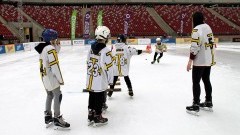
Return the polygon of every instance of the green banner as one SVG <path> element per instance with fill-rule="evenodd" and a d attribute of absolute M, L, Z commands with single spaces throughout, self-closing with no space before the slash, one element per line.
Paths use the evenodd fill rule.
<path fill-rule="evenodd" d="M 77 14 L 77 10 L 73 10 L 71 18 L 71 40 L 75 39 L 76 26 Z"/>
<path fill-rule="evenodd" d="M 103 20 L 102 22 L 103 18 L 103 11 L 102 10 L 98 12 L 97 21 L 97 26 L 103 26 Z"/>

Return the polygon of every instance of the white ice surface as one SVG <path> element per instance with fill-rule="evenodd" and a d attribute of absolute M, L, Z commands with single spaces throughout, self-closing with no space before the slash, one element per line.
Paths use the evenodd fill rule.
<path fill-rule="evenodd" d="M 170 47 L 169 51 L 165 53 L 159 64 L 150 65 L 150 63 L 153 58 L 153 53 L 149 55 L 145 54 L 138 56 L 133 56 L 130 69 L 130 78 L 132 82 L 134 93 L 134 98 L 130 99 L 127 93 L 127 89 L 123 78 L 121 78 L 122 92 L 114 93 L 112 98 L 107 101 L 109 108 L 107 113 L 103 115 L 109 119 L 108 125 L 101 127 L 95 128 L 87 126 L 87 115 L 88 93 L 83 93 L 81 89 L 85 88 L 86 76 L 86 55 L 89 47 L 69 46 L 64 46 L 59 56 L 60 64 L 65 84 L 61 89 L 63 93 L 63 99 L 61 108 L 63 116 L 71 125 L 71 130 L 67 131 L 56 131 L 51 128 L 45 129 L 43 112 L 44 110 L 46 94 L 40 78 L 38 56 L 37 52 L 22 52 L 14 54 L 0 55 L 0 135 L 134 135 L 230 135 L 240 135 L 240 70 L 233 69 L 230 67 L 236 63 L 239 68 L 239 60 L 231 60 L 231 63 L 221 63 L 212 68 L 211 81 L 212 79 L 214 112 L 210 112 L 200 111 L 200 116 L 198 117 L 187 114 L 184 107 L 191 105 L 192 99 L 192 95 L 191 72 L 186 72 L 186 66 L 188 58 L 187 48 L 184 52 L 184 56 L 177 53 L 178 47 Z M 202 84 L 202 90 L 201 99 L 204 100 L 205 91 Z M 218 59 L 222 57 L 229 58 L 224 51 Z M 146 46 L 136 46 L 140 49 Z M 237 56 L 240 56 L 240 52 L 238 50 Z"/>

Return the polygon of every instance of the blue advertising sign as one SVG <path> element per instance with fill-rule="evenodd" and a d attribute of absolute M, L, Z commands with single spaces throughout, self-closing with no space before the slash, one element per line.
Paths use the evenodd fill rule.
<path fill-rule="evenodd" d="M 174 38 L 165 38 L 160 40 L 162 41 L 160 42 L 165 43 L 176 43 L 176 39 Z M 156 38 L 152 39 L 151 38 L 151 43 L 156 43 Z"/>
<path fill-rule="evenodd" d="M 0 45 L 0 54 L 2 54 L 6 53 L 5 46 L 4 45 Z"/>
<path fill-rule="evenodd" d="M 116 44 L 117 42 L 117 40 L 112 40 L 112 44 Z"/>
<path fill-rule="evenodd" d="M 18 51 L 23 51 L 24 49 L 24 48 L 23 44 L 15 44 L 15 50 Z"/>
<path fill-rule="evenodd" d="M 97 41 L 93 39 L 86 39 L 85 41 L 85 45 L 90 45 L 94 43 L 95 42 Z"/>

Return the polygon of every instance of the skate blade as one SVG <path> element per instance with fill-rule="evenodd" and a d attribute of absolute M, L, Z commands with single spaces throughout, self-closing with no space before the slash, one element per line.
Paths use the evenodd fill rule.
<path fill-rule="evenodd" d="M 199 116 L 199 112 L 191 111 L 187 111 L 189 110 L 185 111 L 190 114 L 195 116 Z"/>
<path fill-rule="evenodd" d="M 63 130 L 61 131 L 66 130 L 70 130 L 70 127 L 64 127 L 54 126 L 54 130 Z"/>
<path fill-rule="evenodd" d="M 94 121 L 88 121 L 88 126 L 90 126 L 94 124 Z"/>
<path fill-rule="evenodd" d="M 100 127 L 108 124 L 108 122 L 104 123 L 93 123 L 93 127 Z"/>
<path fill-rule="evenodd" d="M 53 122 L 52 122 L 48 124 L 47 123 L 45 127 L 48 128 L 52 126 L 53 124 Z"/>
<path fill-rule="evenodd" d="M 206 111 L 213 112 L 213 109 L 209 107 L 200 107 L 200 109 Z"/>
<path fill-rule="evenodd" d="M 106 114 L 107 110 L 102 110 L 102 113 L 105 114 Z"/>
<path fill-rule="evenodd" d="M 106 123 L 101 123 L 95 124 L 94 122 L 93 127 L 97 128 L 95 127 L 100 127 L 108 124 Z"/>
<path fill-rule="evenodd" d="M 104 115 L 107 111 L 108 107 L 106 108 L 102 108 L 102 112 Z"/>

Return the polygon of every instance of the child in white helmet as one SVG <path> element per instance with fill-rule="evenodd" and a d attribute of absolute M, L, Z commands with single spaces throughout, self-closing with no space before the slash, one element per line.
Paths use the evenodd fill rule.
<path fill-rule="evenodd" d="M 89 91 L 89 96 L 88 115 L 88 119 L 89 125 L 99 126 L 100 125 L 107 124 L 108 120 L 107 118 L 103 118 L 102 115 L 102 108 L 106 98 L 105 97 L 106 91 L 109 85 L 113 83 L 113 64 L 114 56 L 113 58 L 112 53 L 106 46 L 110 33 L 110 29 L 105 26 L 98 26 L 95 31 L 95 37 L 96 41 L 95 43 L 91 45 L 91 48 L 88 54 L 87 61 L 87 81 L 86 86 Z"/>
<path fill-rule="evenodd" d="M 162 59 L 163 53 L 164 52 L 168 51 L 167 50 L 167 48 L 165 44 L 162 44 L 161 39 L 162 38 L 157 38 L 156 40 L 157 44 L 155 46 L 156 48 L 153 61 L 152 60 L 151 64 L 154 64 L 156 60 L 158 60 L 157 61 L 159 64 L 161 57 Z M 159 53 L 159 57 L 157 58 L 157 56 Z"/>
<path fill-rule="evenodd" d="M 47 93 L 46 105 L 46 109 L 44 113 L 45 115 L 45 123 L 48 127 L 53 121 L 56 127 L 69 128 L 70 124 L 64 121 L 63 117 L 60 114 L 60 107 L 62 98 L 62 94 L 60 89 L 60 85 L 64 85 L 64 83 L 59 65 L 58 56 L 58 52 L 60 51 L 60 47 L 57 42 L 58 35 L 57 31 L 56 31 L 52 29 L 45 29 L 42 34 L 42 37 L 45 43 L 41 43 L 35 47 L 36 51 L 40 54 L 40 59 L 39 57 L 40 63 L 40 71 L 42 80 Z M 51 106 L 52 104 L 52 99 L 54 102 L 54 119 L 52 116 Z"/>

